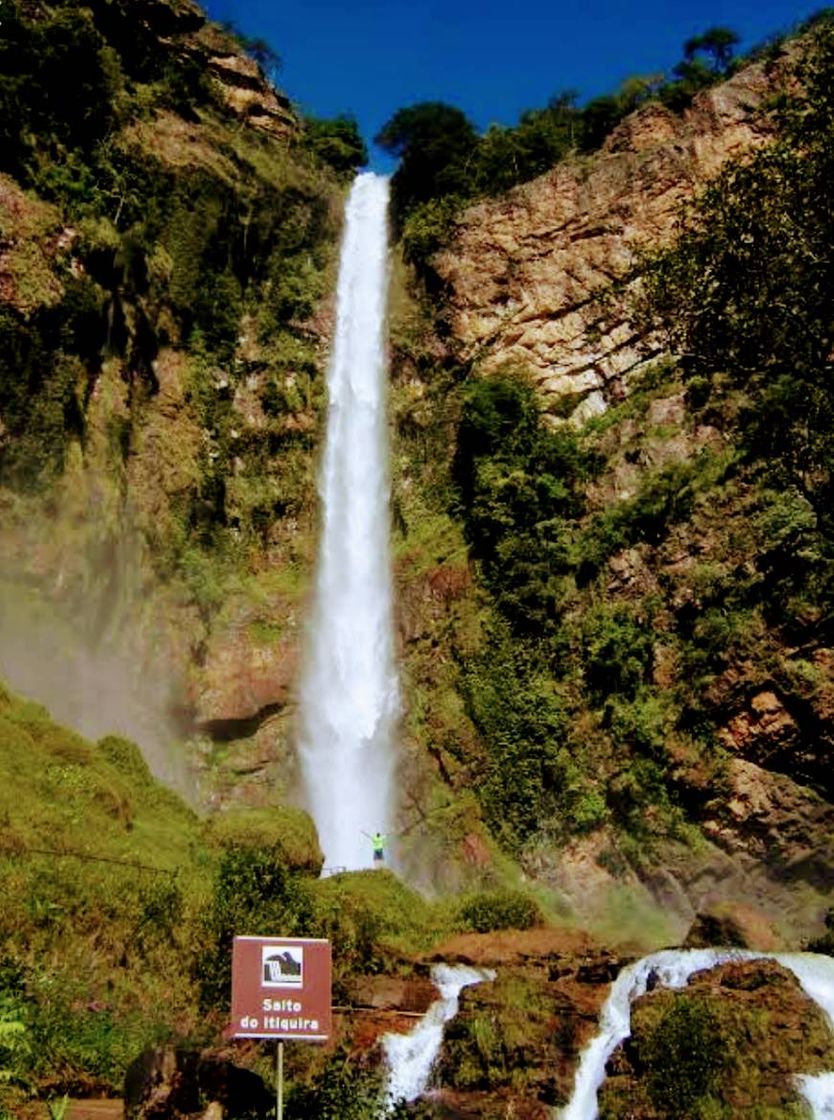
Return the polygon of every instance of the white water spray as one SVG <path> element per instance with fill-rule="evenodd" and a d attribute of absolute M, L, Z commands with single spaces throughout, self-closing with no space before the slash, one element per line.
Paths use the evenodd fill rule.
<path fill-rule="evenodd" d="M 461 965 L 455 966 L 439 964 L 432 969 L 432 978 L 440 993 L 440 999 L 433 1003 L 414 1031 L 406 1035 L 386 1034 L 382 1041 L 389 1069 L 385 1098 L 385 1112 L 390 1111 L 397 1103 L 414 1101 L 424 1093 L 442 1044 L 444 1027 L 457 1013 L 461 989 L 495 978 L 494 971 Z"/>
<path fill-rule="evenodd" d="M 326 866 L 356 869 L 371 865 L 372 849 L 366 834 L 389 831 L 393 810 L 394 733 L 399 711 L 398 685 L 394 664 L 390 569 L 384 331 L 387 289 L 387 178 L 365 173 L 356 179 L 348 200 L 338 282 L 337 327 L 328 376 L 329 399 L 325 450 L 320 485 L 323 519 L 309 655 L 300 695 L 299 747 L 308 804 L 318 830 Z"/>
<path fill-rule="evenodd" d="M 786 953 L 766 954 L 737 949 L 699 949 L 695 950 L 661 950 L 628 966 L 620 972 L 601 1011 L 599 1031 L 582 1053 L 570 1102 L 562 1112 L 559 1120 L 595 1120 L 598 1114 L 597 1093 L 605 1078 L 606 1063 L 616 1049 L 630 1034 L 630 1011 L 632 1001 L 645 994 L 650 975 L 659 986 L 670 988 L 684 988 L 693 974 L 735 960 L 773 959 L 791 971 L 805 992 L 823 1011 L 834 1029 L 834 959 L 822 955 L 809 953 Z M 834 1073 L 815 1076 L 804 1075 L 797 1078 L 798 1088 L 811 1106 L 814 1120 L 834 1120 Z"/>

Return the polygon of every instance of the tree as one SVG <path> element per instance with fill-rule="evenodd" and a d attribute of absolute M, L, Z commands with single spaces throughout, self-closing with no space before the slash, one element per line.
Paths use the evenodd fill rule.
<path fill-rule="evenodd" d="M 418 204 L 443 195 L 456 194 L 464 197 L 472 194 L 474 185 L 470 162 L 478 141 L 478 135 L 472 123 L 460 109 L 442 102 L 423 102 L 397 111 L 375 137 L 375 144 L 401 161 L 392 181 L 395 222 L 400 226 L 408 211 Z"/>
<path fill-rule="evenodd" d="M 700 56 L 706 55 L 710 62 L 710 66 L 713 73 L 720 76 L 726 75 L 729 71 L 733 61 L 735 47 L 740 43 L 740 37 L 733 29 L 717 26 L 708 29 L 700 35 L 694 36 L 684 43 L 684 55 L 686 60 L 690 62 Z"/>
<path fill-rule="evenodd" d="M 458 495 L 458 507 L 473 554 L 482 564 L 485 581 L 495 595 L 498 607 L 518 633 L 542 633 L 556 617 L 568 547 L 566 520 L 577 514 L 581 504 L 581 484 L 588 466 L 571 430 L 550 431 L 542 422 L 539 403 L 533 386 L 525 376 L 503 372 L 474 382 L 465 395 L 453 466 Z"/>
<path fill-rule="evenodd" d="M 671 349 L 682 355 L 684 372 L 703 398 L 729 386 L 742 394 L 741 432 L 751 454 L 768 462 L 784 483 L 798 486 L 822 517 L 828 517 L 834 474 L 834 324 L 831 313 L 831 292 L 834 287 L 834 214 L 830 186 L 834 172 L 834 121 L 829 110 L 834 88 L 834 27 L 822 26 L 796 74 L 799 91 L 780 112 L 780 138 L 745 162 L 731 164 L 698 202 L 677 245 L 648 258 L 643 273 L 647 318 L 664 331 Z"/>
<path fill-rule="evenodd" d="M 308 116 L 305 120 L 304 146 L 323 162 L 332 167 L 341 178 L 349 178 L 368 161 L 368 152 L 355 119 L 348 115 L 341 115 L 332 119 L 325 119 Z"/>
<path fill-rule="evenodd" d="M 729 75 L 733 70 L 734 50 L 740 41 L 738 34 L 733 30 L 723 27 L 713 27 L 686 41 L 683 48 L 684 58 L 673 69 L 674 79 L 660 88 L 659 93 L 664 103 L 676 111 L 680 111 L 688 106 L 695 94 Z"/>

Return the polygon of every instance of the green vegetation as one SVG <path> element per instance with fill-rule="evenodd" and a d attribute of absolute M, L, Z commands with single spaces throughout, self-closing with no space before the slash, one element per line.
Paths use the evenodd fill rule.
<path fill-rule="evenodd" d="M 397 339 L 411 381 L 397 401 L 402 467 L 403 556 L 450 592 L 444 626 L 420 619 L 426 638 L 451 654 L 440 666 L 416 643 L 409 655 L 422 691 L 414 730 L 454 787 L 474 790 L 486 824 L 506 850 L 532 862 L 543 848 L 592 832 L 609 837 L 599 858 L 616 877 L 630 865 L 645 867 L 670 843 L 696 848 L 706 801 L 726 788 L 728 763 L 717 732 L 757 689 L 775 688 L 805 741 L 821 743 L 801 764 L 789 747 L 773 750 L 767 764 L 827 793 L 831 787 L 819 734 L 823 687 L 815 652 L 830 643 L 832 424 L 829 293 L 831 121 L 826 107 L 834 63 L 831 23 L 820 20 L 798 65 L 796 92 L 774 106 L 777 142 L 727 170 L 693 207 L 680 242 L 638 264 L 647 277 L 639 309 L 645 325 L 664 330 L 671 349 L 686 354 L 680 366 L 661 361 L 630 388 L 629 398 L 580 431 L 542 420 L 534 386 L 516 369 L 469 376 L 431 356 L 414 319 Z M 710 33 L 687 44 L 687 61 L 716 73 L 732 66 L 733 37 Z M 453 214 L 449 195 L 412 208 L 404 222 L 433 242 Z M 651 418 L 663 401 L 688 406 L 670 453 L 670 433 Z M 449 516 L 463 532 L 471 565 L 464 578 L 458 551 L 452 580 Z M 398 119 L 400 146 L 408 124 L 428 128 L 441 117 L 415 113 Z M 616 493 L 627 470 L 629 497 Z"/>
<path fill-rule="evenodd" d="M 364 1064 L 344 1051 L 335 1053 L 329 1057 L 320 1076 L 311 1085 L 300 1085 L 291 1092 L 285 1113 L 287 1120 L 308 1120 L 311 1116 L 324 1120 L 371 1120 L 379 1114 L 382 1090 L 382 1079 L 381 1070 Z"/>
<path fill-rule="evenodd" d="M 305 325 L 328 284 L 337 231 L 338 181 L 365 157 L 355 126 L 346 119 L 311 122 L 306 131 L 279 140 L 233 119 L 222 90 L 193 52 L 234 51 L 234 40 L 196 15 L 169 15 L 173 25 L 141 24 L 127 3 L 56 4 L 37 16 L 14 0 L 4 6 L 0 100 L 1 168 L 30 193 L 14 190 L 11 205 L 0 208 L 0 227 L 11 242 L 14 284 L 0 314 L 0 405 L 7 434 L 0 456 L 0 482 L 21 491 L 45 490 L 59 478 L 74 445 L 88 451 L 95 437 L 94 401 L 105 361 L 118 364 L 125 387 L 112 431 L 109 468 L 153 489 L 134 496 L 161 569 L 169 575 L 181 565 L 189 548 L 224 550 L 265 541 L 275 520 L 296 516 L 311 487 L 311 456 L 321 392 L 315 343 Z M 157 435 L 151 422 L 161 392 L 180 396 L 180 450 L 189 445 L 190 468 L 151 479 L 133 466 Z M 53 244 L 70 225 L 72 229 L 56 251 L 45 253 L 43 224 L 49 222 Z M 289 466 L 278 474 L 273 463 L 280 456 Z M 257 44 L 245 44 L 263 64 Z"/>
<path fill-rule="evenodd" d="M 192 812 L 152 778 L 134 745 L 112 737 L 95 746 L 54 725 L 39 706 L 18 701 L 4 691 L 0 700 L 0 766 L 3 792 L 0 807 L 0 855 L 6 900 L 0 934 L 0 1015 L 4 1023 L 2 1049 L 6 1102 L 76 1090 L 117 1090 L 126 1064 L 145 1046 L 166 1039 L 177 1016 L 189 1017 L 190 992 L 183 983 L 182 962 L 189 956 L 188 929 L 212 874 L 198 852 L 200 825 Z"/>
<path fill-rule="evenodd" d="M 7 0 L 0 46 L 0 239 L 3 243 L 0 312 L 0 492 L 31 557 L 38 538 L 61 559 L 66 597 L 84 618 L 99 617 L 147 631 L 149 615 L 174 624 L 201 663 L 209 636 L 233 602 L 248 619 L 264 607 L 270 565 L 293 574 L 294 588 L 280 599 L 279 610 L 300 596 L 310 563 L 319 419 L 324 399 L 322 360 L 324 331 L 315 314 L 332 285 L 345 176 L 366 157 L 354 121 L 301 121 L 289 107 L 277 122 L 242 110 L 211 60 L 240 51 L 234 37 L 189 5 L 108 0 L 31 4 Z M 128 604 L 124 564 L 130 565 L 143 592 Z M 274 66 L 260 44 L 242 44 L 264 70 Z M 151 587 L 152 610 L 138 602 Z M 123 614 L 111 620 L 115 597 Z"/>
<path fill-rule="evenodd" d="M 655 1027 L 640 1043 L 640 1061 L 648 1068 L 647 1091 L 652 1104 L 665 1116 L 702 1116 L 705 1102 L 718 1087 L 729 1060 L 728 1041 L 723 1032 L 720 1021 L 708 1004 L 696 997 L 680 996 L 663 1015 Z"/>
<path fill-rule="evenodd" d="M 797 1071 L 812 1073 L 823 1063 L 830 1044 L 829 1028 L 818 1008 L 811 1006 L 793 979 L 776 965 L 752 965 L 735 976 L 731 965 L 716 983 L 694 981 L 686 992 L 657 991 L 636 1002 L 632 1010 L 632 1036 L 623 1046 L 617 1073 L 601 1088 L 600 1117 L 604 1120 L 617 1120 L 636 1113 L 661 1120 L 686 1116 L 699 1120 L 727 1120 L 747 1112 L 757 1120 L 799 1120 L 808 1108 L 800 1099 L 793 1080 Z"/>
<path fill-rule="evenodd" d="M 579 447 L 573 430 L 565 427 L 554 431 L 543 425 L 534 388 L 520 376 L 507 373 L 472 382 L 464 396 L 453 470 L 459 493 L 459 508 L 473 555 L 482 562 L 485 582 L 496 598 L 497 607 L 519 634 L 540 634 L 559 613 L 564 592 L 559 576 L 565 569 L 571 545 L 565 526 L 580 510 L 583 485 L 590 476 L 592 463 Z"/>
<path fill-rule="evenodd" d="M 828 255 L 834 231 L 828 187 L 834 159 L 834 134 L 827 108 L 834 57 L 834 31 L 825 23 L 818 31 L 796 74 L 802 92 L 782 102 L 774 111 L 779 130 L 778 140 L 742 164 L 732 164 L 700 199 L 679 242 L 671 250 L 654 255 L 646 263 L 646 308 L 650 321 L 663 329 L 672 349 L 686 355 L 682 369 L 694 401 L 705 411 L 735 394 L 736 436 L 751 458 L 768 466 L 774 485 L 798 490 L 825 520 L 829 514 L 834 447 L 832 442 L 831 329 L 828 302 L 832 278 Z M 769 454 L 775 442 L 782 451 L 777 458 Z"/>
<path fill-rule="evenodd" d="M 367 148 L 359 132 L 357 123 L 353 117 L 346 115 L 331 119 L 322 119 L 311 116 L 305 118 L 304 144 L 306 149 L 313 153 L 321 162 L 330 166 L 340 178 L 347 180 L 353 176 L 359 168 L 365 165 L 368 160 Z"/>
<path fill-rule="evenodd" d="M 475 932 L 486 932 L 503 929 L 528 929 L 542 923 L 543 916 L 534 899 L 520 891 L 505 890 L 501 891 L 484 892 L 469 898 L 462 904 L 460 912 L 462 920 Z"/>
<path fill-rule="evenodd" d="M 202 822 L 175 795 L 154 781 L 134 744 L 112 736 L 93 744 L 54 724 L 43 709 L 1 691 L 0 706 L 0 865 L 6 898 L 0 925 L 0 1107 L 14 1112 L 32 1098 L 58 1100 L 64 1093 L 119 1094 L 126 1066 L 146 1047 L 167 1042 L 205 1046 L 224 1028 L 228 1012 L 231 938 L 238 933 L 324 936 L 333 941 L 336 1002 L 351 1002 L 351 981 L 361 974 L 410 972 L 409 959 L 468 923 L 444 904 L 430 905 L 386 870 L 317 878 L 322 863 L 309 818 L 295 810 L 230 811 Z M 292 1107 L 300 1116 L 311 1103 L 342 1101 L 367 1103 L 379 1090 L 379 1072 L 333 1055 L 320 1069 L 313 1060 L 291 1067 Z M 532 921 L 535 911 L 529 900 L 509 895 L 484 900 L 503 920 Z"/>
<path fill-rule="evenodd" d="M 543 1064 L 548 1061 L 547 1046 L 553 1039 L 554 1009 L 540 975 L 517 970 L 510 974 L 500 971 L 484 997 L 484 1006 L 464 1010 L 446 1028 L 441 1075 L 444 1082 L 463 1090 L 510 1089 L 520 1097 L 531 1084 L 545 1079 Z M 553 1103 L 551 1095 L 545 1087 L 540 1099 Z M 475 988 L 477 1004 L 481 1003 L 481 992 Z"/>

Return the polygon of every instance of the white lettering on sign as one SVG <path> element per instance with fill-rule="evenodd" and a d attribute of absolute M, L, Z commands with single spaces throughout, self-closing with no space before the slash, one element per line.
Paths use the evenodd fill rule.
<path fill-rule="evenodd" d="M 265 1012 L 290 1012 L 297 1013 L 302 1010 L 302 1003 L 287 999 L 281 1000 L 264 998 L 262 1002 L 262 1010 Z"/>
<path fill-rule="evenodd" d="M 248 1016 L 243 1016 L 240 1021 L 241 1029 L 246 1030 L 254 1030 L 258 1028 L 259 1024 L 259 1020 L 256 1018 Z"/>

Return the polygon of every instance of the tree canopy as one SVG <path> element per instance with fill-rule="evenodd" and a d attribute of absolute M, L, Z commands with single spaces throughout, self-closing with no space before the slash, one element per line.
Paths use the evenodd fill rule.
<path fill-rule="evenodd" d="M 401 161 L 392 181 L 395 216 L 400 219 L 417 204 L 439 196 L 471 193 L 468 169 L 468 162 L 478 144 L 478 134 L 473 124 L 462 111 L 443 102 L 424 102 L 398 110 L 375 137 L 375 143 Z"/>
<path fill-rule="evenodd" d="M 367 148 L 354 118 L 348 115 L 341 115 L 331 119 L 324 119 L 311 116 L 306 117 L 304 143 L 306 148 L 311 151 L 323 162 L 332 167 L 341 178 L 350 178 L 357 169 L 365 165 L 368 160 Z"/>

